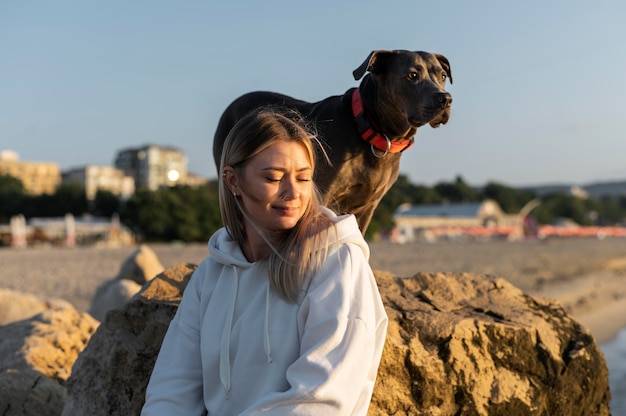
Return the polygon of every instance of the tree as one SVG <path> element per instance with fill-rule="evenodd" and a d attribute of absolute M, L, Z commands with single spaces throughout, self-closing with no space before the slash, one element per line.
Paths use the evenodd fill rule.
<path fill-rule="evenodd" d="M 10 175 L 0 174 L 0 194 L 14 193 L 15 194 L 25 194 L 25 190 L 22 182 L 20 179 Z"/>
<path fill-rule="evenodd" d="M 489 182 L 483 190 L 483 196 L 494 200 L 497 202 L 504 212 L 511 214 L 517 213 L 530 201 L 536 197 L 535 192 L 525 191 L 521 191 L 505 185 L 493 182 Z"/>
<path fill-rule="evenodd" d="M 534 210 L 535 217 L 539 223 L 546 224 L 551 224 L 560 218 L 565 218 L 570 219 L 581 225 L 588 225 L 590 222 L 587 214 L 588 210 L 586 209 L 584 200 L 573 196 L 562 193 L 554 193 L 543 198 L 541 205 Z"/>
<path fill-rule="evenodd" d="M 53 195 L 41 195 L 34 198 L 34 203 L 41 207 L 41 216 L 50 217 L 62 217 L 69 213 L 75 216 L 80 216 L 87 212 L 88 207 L 85 190 L 84 186 L 78 182 L 62 183 Z"/>
<path fill-rule="evenodd" d="M 442 199 L 453 203 L 478 201 L 480 198 L 478 194 L 474 189 L 464 182 L 460 176 L 457 177 L 454 183 L 440 183 L 435 185 L 435 189 Z"/>
<path fill-rule="evenodd" d="M 120 210 L 120 201 L 118 197 L 110 191 L 102 190 L 97 190 L 93 203 L 93 208 L 89 211 L 96 216 L 107 217 L 111 217 L 114 213 L 118 213 Z"/>
<path fill-rule="evenodd" d="M 181 186 L 170 188 L 162 188 L 155 191 L 141 190 L 128 200 L 122 210 L 121 221 L 144 239 L 148 241 L 166 241 L 179 240 L 187 242 L 196 241 L 206 241 L 222 224 L 219 209 L 217 193 L 217 182 L 212 182 L 208 186 L 202 187 Z"/>
<path fill-rule="evenodd" d="M 8 223 L 11 217 L 22 212 L 22 207 L 26 196 L 23 184 L 21 180 L 9 175 L 0 175 L 0 222 L 4 223 Z"/>

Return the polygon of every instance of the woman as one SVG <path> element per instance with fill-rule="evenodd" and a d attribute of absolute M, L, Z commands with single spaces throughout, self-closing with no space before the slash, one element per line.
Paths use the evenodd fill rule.
<path fill-rule="evenodd" d="M 217 231 L 209 240 L 210 255 L 196 269 L 184 293 L 182 301 L 165 337 L 147 389 L 143 415 L 205 414 L 214 415 L 366 415 L 386 335 L 387 319 L 368 260 L 369 251 L 353 215 L 337 216 L 320 205 L 320 197 L 312 181 L 315 164 L 315 140 L 294 115 L 265 109 L 253 113 L 240 120 L 231 131 L 224 146 L 220 167 L 220 207 L 225 227 Z"/>

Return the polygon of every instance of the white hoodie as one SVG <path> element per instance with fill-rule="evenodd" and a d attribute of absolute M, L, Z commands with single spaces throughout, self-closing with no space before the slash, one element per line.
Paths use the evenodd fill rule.
<path fill-rule="evenodd" d="M 223 228 L 209 239 L 210 256 L 200 263 L 189 282 L 178 310 L 170 325 L 164 340 L 148 386 L 142 415 L 317 415 L 366 415 L 372 393 L 386 334 L 387 318 L 369 262 L 369 249 L 352 215 L 338 217 L 326 210 L 336 223 L 337 239 L 331 246 L 327 262 L 312 279 L 308 289 L 298 304 L 288 303 L 270 290 L 267 269 L 262 262 L 251 263 L 246 260 L 238 243 L 232 240 Z"/>

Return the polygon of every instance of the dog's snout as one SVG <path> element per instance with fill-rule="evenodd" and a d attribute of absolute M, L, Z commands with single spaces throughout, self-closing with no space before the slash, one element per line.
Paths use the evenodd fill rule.
<path fill-rule="evenodd" d="M 442 108 L 446 108 L 451 106 L 452 101 L 452 97 L 449 93 L 445 92 L 441 92 L 443 93 L 437 93 L 434 98 L 435 99 L 435 103 L 441 107 Z"/>

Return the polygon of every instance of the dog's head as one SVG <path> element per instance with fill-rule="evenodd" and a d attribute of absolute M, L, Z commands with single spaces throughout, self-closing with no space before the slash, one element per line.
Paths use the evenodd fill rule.
<path fill-rule="evenodd" d="M 353 73 L 355 80 L 360 80 L 368 71 L 376 85 L 378 106 L 384 107 L 393 113 L 394 123 L 405 125 L 395 127 L 402 128 L 410 127 L 417 128 L 429 123 L 433 127 L 437 127 L 448 122 L 450 116 L 452 96 L 444 89 L 448 80 L 452 84 L 452 76 L 450 64 L 444 55 L 418 51 L 396 50 L 374 50 Z"/>

